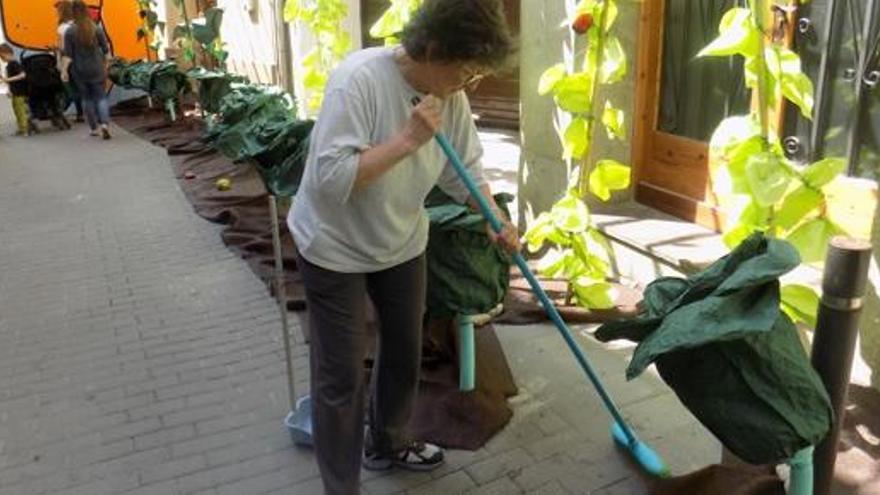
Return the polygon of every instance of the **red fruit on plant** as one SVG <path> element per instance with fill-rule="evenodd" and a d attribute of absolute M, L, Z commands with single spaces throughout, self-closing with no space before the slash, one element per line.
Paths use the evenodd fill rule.
<path fill-rule="evenodd" d="M 594 20 L 592 15 L 588 13 L 583 13 L 578 16 L 572 24 L 573 31 L 580 35 L 585 33 L 593 26 Z"/>

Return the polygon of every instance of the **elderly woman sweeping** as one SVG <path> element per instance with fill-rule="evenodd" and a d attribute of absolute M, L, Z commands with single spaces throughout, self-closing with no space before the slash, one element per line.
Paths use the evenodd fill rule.
<path fill-rule="evenodd" d="M 400 46 L 365 49 L 351 55 L 331 74 L 311 141 L 304 177 L 287 221 L 296 242 L 309 311 L 315 452 L 327 494 L 358 494 L 360 468 L 383 470 L 394 468 L 427 471 L 444 462 L 441 448 L 408 437 L 405 427 L 411 413 L 418 384 L 426 284 L 425 249 L 430 225 L 422 203 L 435 185 L 459 202 L 475 203 L 438 146 L 430 141 L 437 132 L 445 133 L 488 199 L 493 198 L 481 170 L 482 150 L 464 90 L 477 84 L 481 78 L 505 65 L 514 49 L 499 0 L 426 0 L 403 31 Z M 378 350 L 371 383 L 368 433 L 364 436 L 365 392 L 363 361 L 368 345 L 365 326 L 366 292 L 379 313 Z M 507 222 L 499 236 L 487 229 L 491 238 L 509 250 L 518 249 L 516 230 Z"/>

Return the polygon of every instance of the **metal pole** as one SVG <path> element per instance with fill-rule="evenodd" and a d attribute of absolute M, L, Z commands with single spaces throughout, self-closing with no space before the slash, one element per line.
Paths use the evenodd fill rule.
<path fill-rule="evenodd" d="M 275 196 L 270 194 L 269 199 L 270 214 L 271 218 L 275 267 L 275 282 L 276 296 L 278 303 L 282 326 L 288 383 L 288 392 L 291 412 L 296 411 L 296 401 L 294 385 L 294 373 L 293 369 L 289 327 L 287 316 L 286 297 L 283 278 L 283 264 L 277 208 L 277 201 Z"/>
<path fill-rule="evenodd" d="M 814 455 L 814 486 L 816 495 L 829 495 L 833 479 L 839 436 L 845 413 L 846 398 L 858 332 L 858 323 L 863 303 L 863 296 L 866 288 L 868 268 L 871 260 L 871 242 L 836 236 L 830 243 L 824 271 L 822 289 L 823 293 L 819 308 L 811 358 L 812 363 L 820 376 L 829 394 L 834 414 L 834 422 L 828 436 L 816 447 Z"/>
<path fill-rule="evenodd" d="M 835 32 L 835 26 L 838 16 L 837 0 L 829 0 L 827 7 L 826 24 L 823 30 L 823 39 L 819 41 L 824 43 L 818 71 L 818 80 L 815 95 L 814 123 L 812 127 L 812 134 L 810 140 L 810 161 L 815 161 L 819 159 L 824 147 L 824 137 L 829 117 L 826 111 L 828 106 L 829 86 L 832 82 L 832 75 L 829 70 L 831 54 L 832 38 Z M 810 9 L 816 9 L 811 4 Z"/>
<path fill-rule="evenodd" d="M 867 0 L 865 16 L 863 23 L 862 44 L 857 63 L 855 86 L 855 107 L 852 111 L 848 139 L 847 149 L 848 173 L 853 175 L 860 153 L 862 136 L 860 131 L 861 123 L 864 114 L 865 92 L 866 82 L 865 78 L 871 55 L 870 50 L 873 19 L 876 13 L 877 0 Z M 853 36 L 859 36 L 855 32 Z"/>

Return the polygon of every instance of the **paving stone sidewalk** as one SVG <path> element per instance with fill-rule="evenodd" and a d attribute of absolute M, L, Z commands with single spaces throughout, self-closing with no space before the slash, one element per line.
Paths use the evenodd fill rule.
<path fill-rule="evenodd" d="M 47 132 L 32 138 L 12 138 L 8 103 L 0 100 L 0 395 L 0 495 L 85 494 L 180 494 L 245 495 L 271 493 L 304 495 L 321 493 L 317 469 L 310 452 L 292 447 L 280 422 L 288 410 L 278 310 L 261 282 L 219 241 L 219 227 L 196 216 L 175 183 L 165 152 L 117 129 L 109 143 L 89 138 L 83 124 L 66 133 Z M 364 474 L 365 494 L 408 493 L 552 493 L 639 494 L 632 469 L 608 437 L 608 419 L 551 326 L 499 327 L 501 339 L 521 388 L 511 425 L 477 452 L 450 452 L 448 464 L 433 474 Z M 697 468 L 718 459 L 718 445 L 687 415 L 667 389 L 653 377 L 623 384 L 624 352 L 599 352 L 600 347 L 584 339 L 619 402 L 646 438 L 652 440 L 679 473 Z M 306 348 L 297 341 L 295 364 L 301 392 L 307 390 Z M 510 171 L 498 170 L 498 177 L 510 178 Z"/>

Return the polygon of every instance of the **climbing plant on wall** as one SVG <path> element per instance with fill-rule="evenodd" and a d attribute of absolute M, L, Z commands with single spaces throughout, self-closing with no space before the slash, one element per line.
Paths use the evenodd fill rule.
<path fill-rule="evenodd" d="M 180 46 L 184 60 L 190 62 L 194 62 L 196 57 L 195 51 L 196 43 L 193 36 L 193 31 L 189 13 L 187 10 L 185 0 L 174 0 L 174 4 L 181 14 L 182 21 L 180 25 L 176 26 L 172 34 L 172 42 L 177 42 Z"/>
<path fill-rule="evenodd" d="M 148 59 L 153 59 L 153 54 L 159 50 L 161 42 L 157 34 L 157 29 L 160 31 L 164 29 L 165 22 L 159 21 L 158 15 L 154 10 L 157 5 L 156 0 L 136 0 L 138 5 L 138 14 L 142 21 L 142 25 L 137 28 L 136 36 L 138 40 L 143 42 L 146 49 Z"/>
<path fill-rule="evenodd" d="M 605 131 L 610 139 L 626 139 L 625 113 L 608 99 L 601 103 L 597 97 L 599 87 L 620 83 L 627 75 L 627 58 L 620 41 L 613 31 L 618 12 L 617 0 L 583 0 L 577 4 L 573 17 L 567 21 L 575 35 L 576 54 L 573 65 L 557 64 L 547 69 L 540 78 L 538 92 L 542 95 L 552 95 L 559 110 L 568 115 L 569 123 L 560 133 L 563 150 L 563 159 L 572 164 L 572 179 L 563 197 L 555 203 L 549 212 L 544 212 L 532 221 L 525 235 L 529 250 L 535 252 L 549 242 L 551 249 L 543 258 L 539 267 L 542 275 L 552 278 L 562 277 L 568 281 L 569 298 L 588 308 L 605 308 L 613 306 L 612 287 L 609 281 L 611 251 L 608 242 L 593 224 L 586 199 L 589 194 L 603 201 L 609 200 L 613 191 L 628 188 L 630 180 L 630 167 L 613 159 L 590 160 L 595 133 Z"/>
<path fill-rule="evenodd" d="M 749 8 L 732 8 L 722 17 L 718 37 L 702 50 L 698 56 L 743 56 L 746 83 L 756 97 L 750 114 L 726 118 L 717 128 L 710 141 L 710 162 L 714 190 L 726 208 L 728 216 L 723 239 L 732 249 L 753 232 L 761 231 L 770 236 L 784 238 L 797 248 L 804 262 L 823 261 L 830 238 L 844 231 L 829 214 L 826 187 L 845 170 L 846 164 L 842 158 L 827 158 L 805 165 L 794 163 L 785 156 L 780 140 L 777 120 L 771 117 L 782 98 L 796 106 L 805 118 L 811 119 L 813 111 L 813 84 L 801 69 L 801 57 L 781 43 L 766 0 L 749 0 Z M 789 285 L 782 289 L 783 309 L 795 320 L 813 325 L 819 298 L 811 288 L 800 285 Z M 783 15 L 785 10 L 775 9 L 776 15 Z"/>
<path fill-rule="evenodd" d="M 399 42 L 397 35 L 401 33 L 404 27 L 409 21 L 412 14 L 422 4 L 423 0 L 392 0 L 388 8 L 370 29 L 369 33 L 374 38 L 385 40 L 386 45 L 391 45 Z"/>
<path fill-rule="evenodd" d="M 306 104 L 307 110 L 313 114 L 320 109 L 327 80 L 332 69 L 338 64 L 351 48 L 351 40 L 349 34 L 340 28 L 348 13 L 347 3 L 343 0 L 286 0 L 284 11 L 285 22 L 302 21 L 315 38 L 315 46 L 303 59 L 300 63 L 304 70 L 303 84 L 308 93 Z"/>

